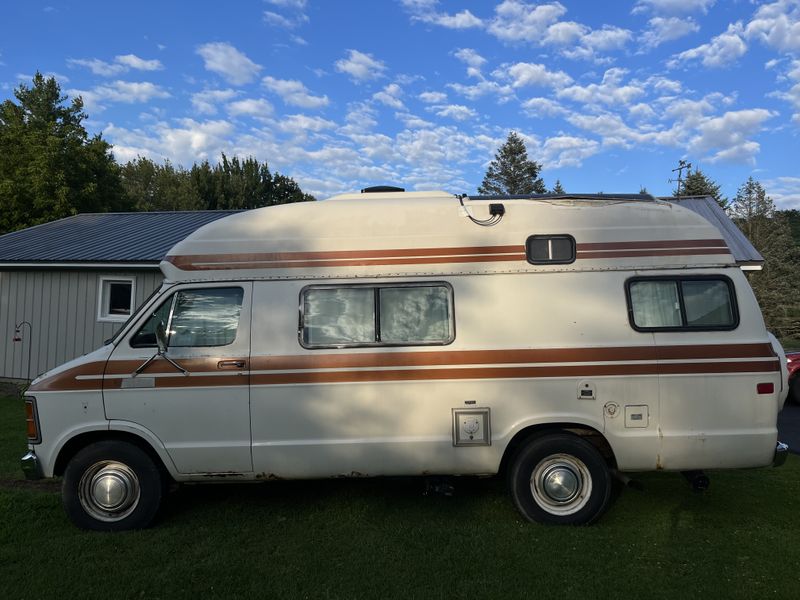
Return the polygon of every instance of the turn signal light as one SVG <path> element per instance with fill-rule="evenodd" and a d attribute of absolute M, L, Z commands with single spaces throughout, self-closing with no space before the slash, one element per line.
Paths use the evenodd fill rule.
<path fill-rule="evenodd" d="M 757 394 L 761 395 L 764 394 L 774 394 L 774 384 L 770 382 L 771 383 L 757 383 Z"/>
<path fill-rule="evenodd" d="M 35 444 L 41 442 L 41 436 L 39 426 L 38 413 L 35 402 L 35 398 L 27 396 L 25 398 L 25 409 L 26 421 L 27 437 L 29 442 Z"/>

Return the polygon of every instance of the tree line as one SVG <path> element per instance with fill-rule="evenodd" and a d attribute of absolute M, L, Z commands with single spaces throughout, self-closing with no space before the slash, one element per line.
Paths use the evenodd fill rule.
<path fill-rule="evenodd" d="M 68 100 L 53 77 L 47 78 L 37 72 L 30 86 L 22 84 L 14 91 L 15 100 L 9 99 L 0 104 L 0 234 L 84 212 L 234 209 L 246 209 L 285 203 L 315 200 L 290 177 L 270 170 L 267 164 L 252 157 L 241 159 L 222 155 L 218 163 L 201 162 L 188 169 L 166 162 L 159 164 L 145 156 L 119 165 L 114 158 L 112 146 L 99 135 L 89 136 L 84 126 L 86 115 L 81 97 Z"/>

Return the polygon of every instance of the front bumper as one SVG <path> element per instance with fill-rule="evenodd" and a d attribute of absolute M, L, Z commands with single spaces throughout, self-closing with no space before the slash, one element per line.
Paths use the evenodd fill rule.
<path fill-rule="evenodd" d="M 34 451 L 30 451 L 21 458 L 21 468 L 27 480 L 43 479 L 43 474 L 42 467 L 40 462 Z"/>
<path fill-rule="evenodd" d="M 778 467 L 784 464 L 789 453 L 789 448 L 788 444 L 778 441 L 776 447 L 772 464 L 773 467 Z"/>

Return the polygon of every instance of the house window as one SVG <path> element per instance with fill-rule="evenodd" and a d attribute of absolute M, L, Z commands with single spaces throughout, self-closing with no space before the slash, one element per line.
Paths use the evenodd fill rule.
<path fill-rule="evenodd" d="M 532 264 L 566 264 L 574 262 L 576 255 L 576 246 L 575 239 L 569 235 L 564 234 L 562 235 L 534 235 L 529 237 L 526 242 L 526 253 L 528 261 Z"/>
<path fill-rule="evenodd" d="M 98 298 L 98 321 L 124 322 L 130 316 L 134 306 L 135 282 L 134 278 L 100 278 Z"/>
<path fill-rule="evenodd" d="M 738 313 L 731 281 L 723 277 L 655 277 L 631 279 L 627 284 L 627 292 L 630 322 L 637 331 L 702 330 L 729 330 L 738 327 Z"/>
<path fill-rule="evenodd" d="M 454 335 L 452 288 L 446 283 L 429 284 L 404 284 L 380 286 L 309 286 L 301 292 L 300 343 L 307 348 L 321 348 L 367 346 L 395 346 L 442 345 L 452 343 Z"/>

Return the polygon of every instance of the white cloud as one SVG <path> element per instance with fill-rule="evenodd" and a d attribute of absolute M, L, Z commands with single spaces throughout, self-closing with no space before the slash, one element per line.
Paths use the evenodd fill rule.
<path fill-rule="evenodd" d="M 689 142 L 693 150 L 709 152 L 716 149 L 720 149 L 707 160 L 711 162 L 740 162 L 753 163 L 755 154 L 760 150 L 759 144 L 747 138 L 760 131 L 765 121 L 775 116 L 775 113 L 765 109 L 748 109 L 737 111 L 729 111 L 719 117 L 708 118 L 702 121 L 697 127 L 698 134 Z"/>
<path fill-rule="evenodd" d="M 638 0 L 632 11 L 633 14 L 651 11 L 658 13 L 685 13 L 699 11 L 706 13 L 715 4 L 716 0 Z"/>
<path fill-rule="evenodd" d="M 217 110 L 217 104 L 231 100 L 238 94 L 234 89 L 221 89 L 219 90 L 206 90 L 196 93 L 191 96 L 191 102 L 195 111 L 201 114 L 216 114 Z"/>
<path fill-rule="evenodd" d="M 407 128 L 412 129 L 430 128 L 435 127 L 433 123 L 413 114 L 407 113 L 397 113 L 396 116 Z"/>
<path fill-rule="evenodd" d="M 454 56 L 464 63 L 468 65 L 467 76 L 481 78 L 481 67 L 487 62 L 485 58 L 478 54 L 475 50 L 467 48 L 462 48 L 454 52 Z"/>
<path fill-rule="evenodd" d="M 495 16 L 488 26 L 488 32 L 503 41 L 512 42 L 525 41 L 531 43 L 537 43 L 544 37 L 548 27 L 557 22 L 559 18 L 565 14 L 567 10 L 563 5 L 557 2 L 535 5 L 526 3 L 519 0 L 505 0 L 495 8 Z"/>
<path fill-rule="evenodd" d="M 196 51 L 204 60 L 205 68 L 219 75 L 224 79 L 234 85 L 241 85 L 251 82 L 262 68 L 259 64 L 255 63 L 229 43 L 220 42 L 202 44 Z"/>
<path fill-rule="evenodd" d="M 666 64 L 670 68 L 676 68 L 682 63 L 698 60 L 706 67 L 717 68 L 728 66 L 747 52 L 747 45 L 742 38 L 743 30 L 741 23 L 729 24 L 727 30 L 707 43 L 692 49 L 679 53 Z"/>
<path fill-rule="evenodd" d="M 541 145 L 537 158 L 545 169 L 555 169 L 565 167 L 580 167 L 584 160 L 600 152 L 600 145 L 597 141 L 580 137 L 562 135 L 549 138 Z"/>
<path fill-rule="evenodd" d="M 645 103 L 639 103 L 629 107 L 628 113 L 633 118 L 639 120 L 649 120 L 656 117 L 656 113 L 650 105 Z"/>
<path fill-rule="evenodd" d="M 747 38 L 756 38 L 769 47 L 782 52 L 796 52 L 800 50 L 800 4 L 795 0 L 781 0 L 760 6 L 746 27 L 745 34 Z"/>
<path fill-rule="evenodd" d="M 443 13 L 436 10 L 438 4 L 438 0 L 400 0 L 404 6 L 411 14 L 412 21 L 419 21 L 425 23 L 437 25 L 450 29 L 464 29 L 478 27 L 482 27 L 484 22 L 466 9 L 454 14 Z"/>
<path fill-rule="evenodd" d="M 763 181 L 763 185 L 775 202 L 777 207 L 782 210 L 789 210 L 791 209 L 800 210 L 800 177 L 794 176 L 783 176 Z"/>
<path fill-rule="evenodd" d="M 635 99 L 645 94 L 645 90 L 641 85 L 630 83 L 626 85 L 622 84 L 624 76 L 627 74 L 627 70 L 619 68 L 613 68 L 606 71 L 600 84 L 591 84 L 584 86 L 575 85 L 558 90 L 556 94 L 560 98 L 564 98 L 585 104 L 629 105 Z"/>
<path fill-rule="evenodd" d="M 263 16 L 264 21 L 269 25 L 280 28 L 291 30 L 309 22 L 308 16 L 302 13 L 289 17 L 270 11 L 264 11 Z"/>
<path fill-rule="evenodd" d="M 535 118 L 541 118 L 545 116 L 553 117 L 564 116 L 570 112 L 557 102 L 551 99 L 542 97 L 535 97 L 529 99 L 522 103 L 522 107 L 528 116 Z"/>
<path fill-rule="evenodd" d="M 459 121 L 463 121 L 476 118 L 478 114 L 472 109 L 462 105 L 436 105 L 428 108 L 428 110 L 434 112 L 437 116 L 449 118 Z"/>
<path fill-rule="evenodd" d="M 561 88 L 572 83 L 572 79 L 569 75 L 562 71 L 549 71 L 544 65 L 535 63 L 517 63 L 508 67 L 507 72 L 508 76 L 513 80 L 512 85 L 516 88 L 528 86 L 541 86 L 557 88 Z M 494 74 L 502 74 L 502 71 L 498 70 Z"/>
<path fill-rule="evenodd" d="M 311 116 L 300 114 L 295 114 L 282 117 L 279 125 L 280 129 L 286 132 L 299 137 L 304 137 L 308 131 L 316 133 L 336 127 L 334 122 L 315 116 Z"/>
<path fill-rule="evenodd" d="M 162 70 L 164 68 L 162 63 L 158 59 L 146 60 L 141 58 L 133 54 L 117 55 L 112 63 L 97 59 L 67 59 L 68 66 L 73 67 L 81 67 L 88 68 L 93 74 L 108 77 L 127 72 L 132 69 L 146 71 Z"/>
<path fill-rule="evenodd" d="M 273 110 L 273 106 L 265 99 L 245 99 L 233 102 L 227 105 L 228 112 L 233 116 L 250 116 L 256 118 L 265 118 L 272 114 Z"/>
<path fill-rule="evenodd" d="M 337 60 L 335 64 L 335 69 L 339 72 L 348 74 L 354 82 L 359 83 L 369 80 L 383 77 L 387 68 L 383 62 L 372 57 L 371 55 L 360 52 L 356 50 L 349 49 L 347 58 Z"/>
<path fill-rule="evenodd" d="M 690 34 L 698 32 L 700 28 L 698 24 L 690 17 L 654 17 L 648 21 L 648 27 L 641 35 L 642 46 L 646 49 L 654 48 L 664 43 L 675 40 Z"/>
<path fill-rule="evenodd" d="M 574 59 L 592 60 L 606 63 L 598 55 L 598 53 L 621 49 L 631 40 L 633 35 L 630 30 L 608 25 L 604 25 L 602 28 L 591 31 L 581 37 L 579 46 L 573 47 L 565 47 L 561 51 L 564 56 Z"/>
<path fill-rule="evenodd" d="M 494 96 L 500 104 L 507 101 L 513 96 L 513 89 L 508 85 L 501 85 L 494 81 L 482 80 L 473 85 L 466 85 L 458 83 L 453 83 L 447 84 L 447 87 L 453 90 L 457 93 L 471 100 L 475 100 L 488 95 Z"/>
<path fill-rule="evenodd" d="M 284 8 L 288 8 L 297 10 L 301 10 L 305 9 L 308 0 L 264 0 L 268 3 L 280 7 Z"/>
<path fill-rule="evenodd" d="M 379 92 L 372 95 L 373 99 L 385 105 L 398 110 L 405 110 L 405 107 L 400 98 L 403 92 L 399 85 L 393 83 L 386 86 Z"/>
<path fill-rule="evenodd" d="M 232 155 L 228 140 L 234 133 L 234 127 L 230 122 L 220 120 L 199 122 L 190 119 L 178 120 L 178 126 L 172 127 L 164 122 L 157 122 L 151 130 L 146 131 L 137 129 L 131 130 L 115 126 L 111 124 L 104 129 L 103 134 L 114 146 L 114 153 L 118 160 L 124 161 L 133 159 L 138 155 L 151 157 L 161 160 L 168 159 L 182 165 L 190 165 L 195 162 L 217 158 L 223 150 Z"/>
<path fill-rule="evenodd" d="M 159 60 L 155 59 L 145 60 L 133 54 L 128 54 L 126 55 L 119 55 L 115 57 L 115 61 L 120 64 L 133 69 L 145 71 L 152 71 L 163 70 L 164 66 Z"/>
<path fill-rule="evenodd" d="M 262 79 L 262 84 L 269 90 L 279 95 L 286 104 L 309 109 L 319 108 L 329 105 L 329 100 L 327 95 L 319 96 L 313 96 L 303 83 L 297 80 L 286 80 L 274 78 L 270 76 L 267 76 Z"/>
<path fill-rule="evenodd" d="M 543 39 L 543 44 L 550 45 L 564 46 L 578 43 L 582 37 L 589 32 L 589 28 L 584 25 L 571 21 L 562 21 L 549 26 Z"/>
<path fill-rule="evenodd" d="M 428 103 L 444 103 L 447 99 L 447 94 L 440 92 L 424 92 L 419 94 L 418 98 L 423 102 Z"/>
<path fill-rule="evenodd" d="M 111 102 L 131 104 L 136 103 L 146 103 L 153 99 L 169 98 L 171 94 L 159 86 L 150 82 L 129 82 L 120 80 L 98 86 L 89 90 L 70 89 L 66 91 L 72 97 L 80 95 L 83 99 L 85 107 L 90 111 L 101 112 L 105 107 L 105 103 Z"/>

